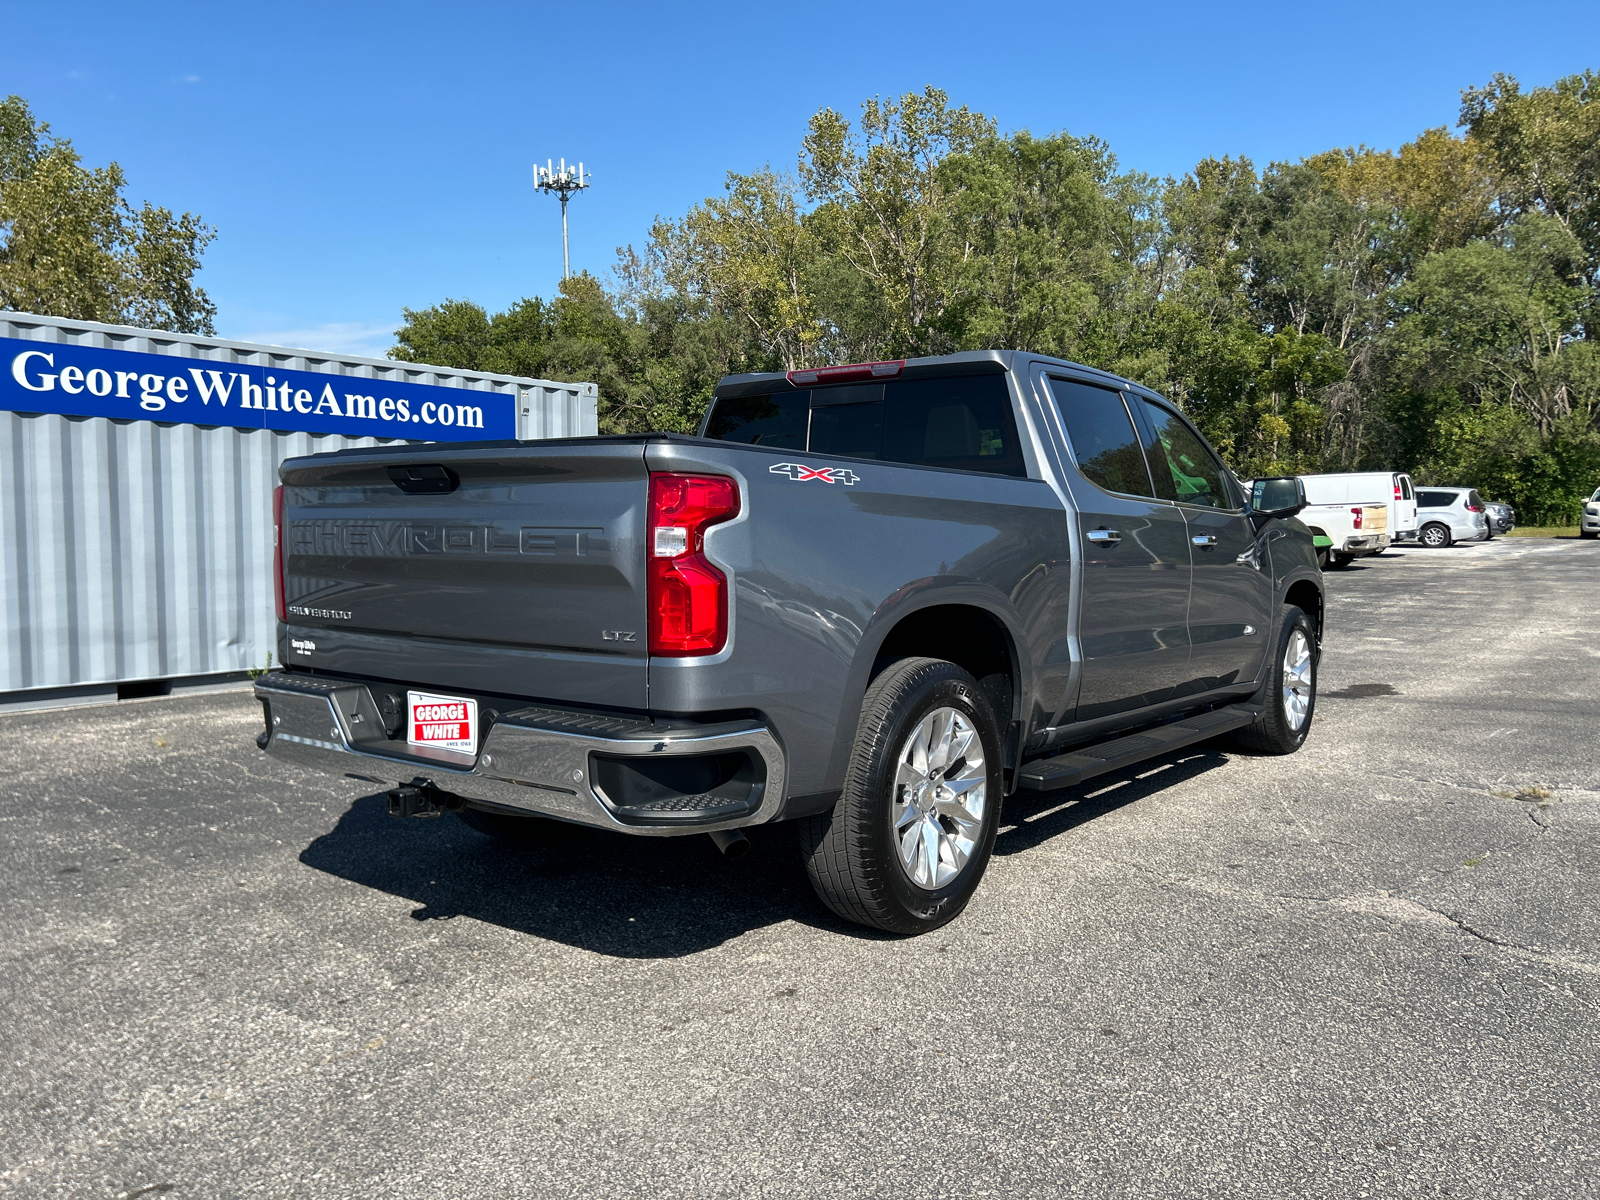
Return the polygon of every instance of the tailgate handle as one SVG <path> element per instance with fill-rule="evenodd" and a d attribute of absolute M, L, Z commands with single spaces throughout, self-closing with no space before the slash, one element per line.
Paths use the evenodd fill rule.
<path fill-rule="evenodd" d="M 436 464 L 387 467 L 387 473 L 392 482 L 403 492 L 409 495 L 436 495 L 452 493 L 459 485 L 459 477 L 447 467 Z"/>

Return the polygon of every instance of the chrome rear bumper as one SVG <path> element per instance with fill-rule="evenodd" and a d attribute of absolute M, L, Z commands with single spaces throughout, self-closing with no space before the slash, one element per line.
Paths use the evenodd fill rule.
<path fill-rule="evenodd" d="M 366 683 L 274 673 L 258 680 L 253 691 L 266 707 L 267 731 L 259 741 L 267 753 L 284 760 L 389 786 L 423 777 L 440 790 L 501 807 L 637 834 L 676 835 L 758 824 L 773 818 L 781 807 L 785 788 L 785 759 L 776 737 L 757 721 L 734 721 L 709 724 L 646 721 L 625 717 L 528 706 L 497 715 L 472 762 L 449 763 L 406 752 L 406 742 L 387 739 L 379 709 Z M 595 779 L 596 758 L 634 760 L 725 754 L 744 751 L 757 764 L 748 801 L 736 815 L 702 821 L 685 820 L 685 806 L 661 806 L 676 818 L 652 823 L 634 810 L 619 810 Z"/>

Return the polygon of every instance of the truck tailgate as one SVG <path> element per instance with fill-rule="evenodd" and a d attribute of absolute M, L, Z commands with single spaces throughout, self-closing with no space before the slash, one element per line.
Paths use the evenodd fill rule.
<path fill-rule="evenodd" d="M 289 460 L 282 469 L 287 636 L 280 652 L 286 664 L 420 684 L 584 704 L 645 708 L 647 656 L 643 541 L 649 483 L 640 442 L 607 440 L 460 448 L 409 447 Z"/>

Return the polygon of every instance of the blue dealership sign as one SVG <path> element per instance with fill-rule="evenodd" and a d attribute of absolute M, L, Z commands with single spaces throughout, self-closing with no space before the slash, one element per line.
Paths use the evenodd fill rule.
<path fill-rule="evenodd" d="M 0 410 L 269 429 L 366 437 L 435 441 L 509 440 L 516 437 L 517 392 L 487 391 L 150 353 L 0 337 Z"/>

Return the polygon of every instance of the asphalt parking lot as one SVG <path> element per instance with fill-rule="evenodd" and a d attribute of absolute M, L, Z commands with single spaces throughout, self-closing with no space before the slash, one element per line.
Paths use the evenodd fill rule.
<path fill-rule="evenodd" d="M 269 762 L 253 745 L 260 710 L 244 692 L 0 717 L 0 878 L 4 878 L 0 1112 L 0 1194 L 48 1197 L 669 1196 L 1552 1197 L 1600 1195 L 1600 617 L 1600 545 L 1502 538 L 1442 551 L 1400 550 L 1329 575 L 1329 626 L 1315 729 L 1304 751 L 1287 759 L 1249 758 L 1206 745 L 1069 792 L 1015 798 L 984 888 L 960 921 L 926 938 L 898 941 L 839 924 L 812 898 L 786 829 L 757 830 L 747 858 L 724 864 L 704 837 L 660 842 L 585 833 L 558 850 L 501 848 L 453 819 L 391 821 L 369 787 Z"/>

